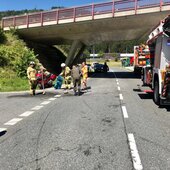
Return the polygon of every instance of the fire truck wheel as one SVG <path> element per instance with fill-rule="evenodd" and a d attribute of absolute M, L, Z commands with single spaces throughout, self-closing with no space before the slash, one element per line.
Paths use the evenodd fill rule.
<path fill-rule="evenodd" d="M 154 86 L 154 100 L 155 104 L 160 105 L 160 100 L 159 89 L 159 85 L 158 81 L 155 81 Z"/>

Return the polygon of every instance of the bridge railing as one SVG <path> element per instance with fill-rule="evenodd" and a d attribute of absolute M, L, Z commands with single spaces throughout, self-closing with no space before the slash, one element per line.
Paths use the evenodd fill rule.
<path fill-rule="evenodd" d="M 62 9 L 35 13 L 25 15 L 9 17 L 6 17 L 2 19 L 2 28 L 9 27 L 15 27 L 25 25 L 27 25 L 27 27 L 32 24 L 36 24 L 38 23 L 43 26 L 44 23 L 51 21 L 56 21 L 57 24 L 60 20 L 69 19 L 73 19 L 73 21 L 76 21 L 76 18 L 90 16 L 94 19 L 94 16 L 99 15 L 110 13 L 114 16 L 117 12 L 129 11 L 134 10 L 135 12 L 140 9 L 156 7 L 160 7 L 160 12 L 162 8 L 162 7 L 168 5 L 170 5 L 170 0 L 118 0 L 120 1 L 115 1 L 97 4 L 95 4 L 84 6 L 79 7 Z"/>

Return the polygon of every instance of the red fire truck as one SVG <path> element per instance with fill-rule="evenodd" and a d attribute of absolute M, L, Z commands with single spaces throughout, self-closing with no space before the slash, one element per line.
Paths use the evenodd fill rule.
<path fill-rule="evenodd" d="M 170 15 L 163 20 L 162 20 L 158 26 L 150 33 L 149 38 L 147 42 L 148 45 L 150 50 L 150 54 L 154 57 L 150 60 L 150 65 L 143 67 L 143 84 L 150 86 L 153 90 L 154 94 L 154 102 L 158 105 L 169 105 L 170 103 Z"/>
<path fill-rule="evenodd" d="M 141 75 L 142 68 L 145 66 L 150 65 L 150 54 L 149 47 L 146 45 L 142 44 L 138 46 L 134 46 L 134 73 L 137 74 Z"/>

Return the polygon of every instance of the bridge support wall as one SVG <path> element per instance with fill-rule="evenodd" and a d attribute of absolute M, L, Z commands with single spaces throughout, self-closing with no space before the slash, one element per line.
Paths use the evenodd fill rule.
<path fill-rule="evenodd" d="M 69 53 L 65 62 L 67 66 L 71 66 L 71 65 L 76 63 L 76 60 L 77 62 L 80 56 L 84 50 L 85 49 L 85 45 L 79 40 L 74 40 L 71 46 Z"/>

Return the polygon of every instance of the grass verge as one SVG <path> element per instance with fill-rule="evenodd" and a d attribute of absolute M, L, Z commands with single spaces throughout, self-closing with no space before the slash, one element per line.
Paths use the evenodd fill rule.
<path fill-rule="evenodd" d="M 28 81 L 27 79 L 17 78 L 19 77 L 15 77 L 11 78 L 0 78 L 0 92 L 5 92 L 14 91 L 18 91 L 29 90 L 29 86 Z"/>

